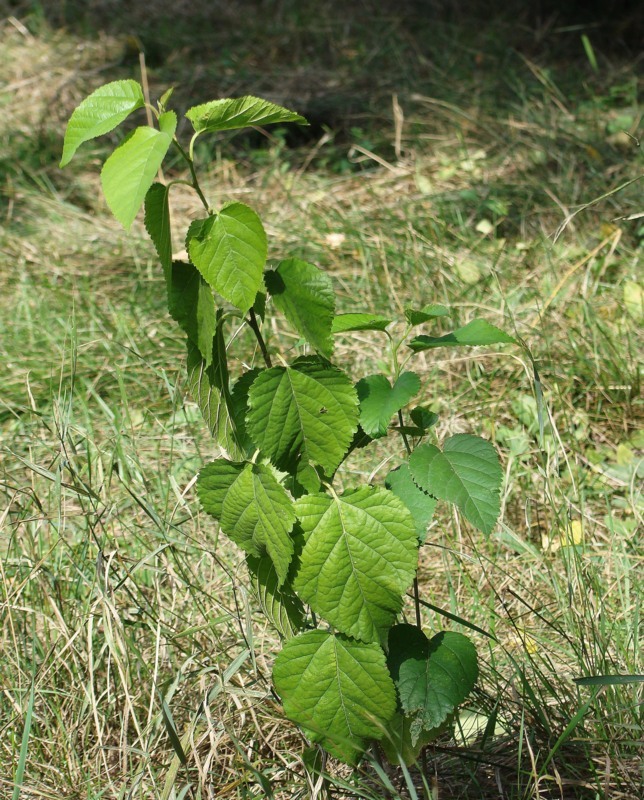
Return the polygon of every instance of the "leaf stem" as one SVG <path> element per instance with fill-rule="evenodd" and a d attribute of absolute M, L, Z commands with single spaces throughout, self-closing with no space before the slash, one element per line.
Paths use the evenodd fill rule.
<path fill-rule="evenodd" d="M 249 316 L 247 321 L 254 333 L 256 338 L 265 363 L 268 368 L 272 367 L 272 362 L 260 329 L 254 309 L 252 307 L 249 311 Z"/>

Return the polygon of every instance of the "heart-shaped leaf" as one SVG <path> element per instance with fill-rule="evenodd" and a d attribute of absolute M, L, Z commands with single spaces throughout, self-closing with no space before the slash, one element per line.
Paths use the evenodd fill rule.
<path fill-rule="evenodd" d="M 331 328 L 334 316 L 335 298 L 330 277 L 316 266 L 297 259 L 281 261 L 276 270 L 265 273 L 265 283 L 275 305 L 302 336 L 318 351 L 327 357 L 333 353 L 333 341 L 331 335 Z"/>
<path fill-rule="evenodd" d="M 251 307 L 262 284 L 262 277 L 267 254 L 267 238 L 260 219 L 251 208 L 241 203 L 234 202 L 225 205 L 218 213 L 201 220 L 195 220 L 190 226 L 187 236 L 187 249 L 191 260 L 211 287 L 245 314 Z"/>
<path fill-rule="evenodd" d="M 480 346 L 501 343 L 517 343 L 516 339 L 495 326 L 482 319 L 475 319 L 464 326 L 444 336 L 434 337 L 423 335 L 417 336 L 409 342 L 409 346 L 415 353 L 442 346 Z"/>
<path fill-rule="evenodd" d="M 364 641 L 380 641 L 402 607 L 402 596 L 411 583 L 416 570 L 418 541 L 413 519 L 401 500 L 385 489 L 366 486 L 333 497 L 326 494 L 305 495 L 295 502 L 295 510 L 305 535 L 300 567 L 294 585 L 300 597 L 341 632 Z"/>
<path fill-rule="evenodd" d="M 186 113 L 186 117 L 191 121 L 197 133 L 236 129 L 252 126 L 262 126 L 270 124 L 293 122 L 304 125 L 309 125 L 305 118 L 294 112 L 275 104 L 253 96 L 246 96 L 238 98 L 233 98 L 216 100 L 190 108 Z"/>
<path fill-rule="evenodd" d="M 133 80 L 121 80 L 109 83 L 100 87 L 82 101 L 70 117 L 65 134 L 63 151 L 60 166 L 64 167 L 71 159 L 80 145 L 87 141 L 109 132 L 115 128 L 135 110 L 146 105 L 141 85 Z"/>
<path fill-rule="evenodd" d="M 364 431 L 374 439 L 386 435 L 389 422 L 392 416 L 399 410 L 403 408 L 420 389 L 420 379 L 414 372 L 404 372 L 398 378 L 393 387 L 385 376 L 381 374 L 372 375 L 360 380 L 356 387 L 360 403 L 360 423 Z"/>
<path fill-rule="evenodd" d="M 406 624 L 391 627 L 388 640 L 388 665 L 398 692 L 400 703 L 405 714 L 414 716 L 411 727 L 412 741 L 416 740 L 422 731 L 434 729 L 440 726 L 473 689 L 478 676 L 477 652 L 471 641 L 463 635 L 455 632 L 440 632 L 429 640 L 419 628 Z"/>
<path fill-rule="evenodd" d="M 395 689 L 386 666 L 384 653 L 379 646 L 355 641 L 345 637 L 320 630 L 311 630 L 288 640 L 276 658 L 273 673 L 275 687 L 282 700 L 286 716 L 306 729 L 313 741 L 320 742 L 332 754 L 350 764 L 355 763 L 365 748 L 367 739 L 379 739 L 383 736 L 386 723 L 394 716 L 396 705 Z"/>
<path fill-rule="evenodd" d="M 438 498 L 454 503 L 471 523 L 487 534 L 492 532 L 500 511 L 499 495 L 502 479 L 502 473 L 497 454 L 492 444 L 478 437 L 467 434 L 457 434 L 445 441 L 443 451 L 431 444 L 422 444 L 410 455 L 409 464 L 412 477 L 421 489 Z"/>

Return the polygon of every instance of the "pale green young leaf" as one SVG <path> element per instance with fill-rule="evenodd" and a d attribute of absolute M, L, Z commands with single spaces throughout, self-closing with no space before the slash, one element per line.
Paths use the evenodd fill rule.
<path fill-rule="evenodd" d="M 379 646 L 355 641 L 345 637 L 320 630 L 312 630 L 301 634 L 287 641 L 275 661 L 273 676 L 275 687 L 282 700 L 286 716 L 303 727 L 314 741 L 321 743 L 330 753 L 350 764 L 354 764 L 365 749 L 367 740 L 382 738 L 386 724 L 393 717 L 396 707 L 395 688 L 386 666 L 384 653 Z"/>
<path fill-rule="evenodd" d="M 153 183 L 146 194 L 144 204 L 144 223 L 147 231 L 155 247 L 161 263 L 168 288 L 171 282 L 172 248 L 169 206 L 169 187 L 159 183 Z"/>
<path fill-rule="evenodd" d="M 412 743 L 425 731 L 434 729 L 441 725 L 466 698 L 473 689 L 478 677 L 478 667 L 476 649 L 470 640 L 462 634 L 450 631 L 438 633 L 430 641 L 418 627 L 407 624 L 393 626 L 389 633 L 388 644 L 388 665 L 396 687 L 402 708 L 406 715 L 413 716 L 411 727 Z"/>
<path fill-rule="evenodd" d="M 281 262 L 276 270 L 265 273 L 265 283 L 276 307 L 283 313 L 286 318 L 314 349 L 328 357 L 333 353 L 333 341 L 331 335 L 331 329 L 334 317 L 335 297 L 331 279 L 327 274 L 312 264 L 293 258 Z"/>
<path fill-rule="evenodd" d="M 366 331 L 370 330 L 379 331 L 383 331 L 391 324 L 393 320 L 377 314 L 367 313 L 347 313 L 336 315 L 333 320 L 332 329 L 332 334 L 338 334 L 355 331 Z"/>
<path fill-rule="evenodd" d="M 380 642 L 402 607 L 402 596 L 413 580 L 417 564 L 418 539 L 413 518 L 401 500 L 386 489 L 365 486 L 338 496 L 323 494 L 304 495 L 295 502 L 295 510 L 305 535 L 300 567 L 295 580 L 295 589 L 304 602 L 341 632 L 367 642 Z"/>
<path fill-rule="evenodd" d="M 259 557 L 266 553 L 274 564 L 279 587 L 285 581 L 294 551 L 294 543 L 290 533 L 296 521 L 293 502 L 285 490 L 276 479 L 270 467 L 259 464 L 247 464 L 228 490 L 222 504 L 220 521 L 221 529 L 246 552 Z"/>
<path fill-rule="evenodd" d="M 425 542 L 428 525 L 432 519 L 436 504 L 436 499 L 422 490 L 413 480 L 407 464 L 403 464 L 388 474 L 385 480 L 385 486 L 400 498 L 410 512 L 414 520 L 418 537 L 421 544 Z"/>
<path fill-rule="evenodd" d="M 170 314 L 197 347 L 207 367 L 211 365 L 213 357 L 213 338 L 216 332 L 216 308 L 212 290 L 192 264 L 185 262 L 176 261 L 171 264 L 171 276 L 168 288 L 168 305 Z"/>
<path fill-rule="evenodd" d="M 112 154 L 105 163 L 101 172 L 101 180 L 104 194 L 108 205 L 114 215 L 125 228 L 129 229 L 144 200 L 147 193 L 154 180 L 172 141 L 173 129 L 171 123 L 166 131 L 159 131 L 147 126 L 138 127 Z M 168 116 L 173 116 L 176 123 L 176 117 L 173 112 L 167 112 Z"/>
<path fill-rule="evenodd" d="M 398 411 L 403 408 L 420 389 L 420 380 L 417 374 L 410 372 L 404 372 L 398 378 L 393 387 L 385 375 L 379 374 L 368 376 L 360 380 L 356 387 L 360 403 L 360 424 L 365 432 L 372 438 L 377 438 L 386 435 L 388 426 L 392 416 Z"/>
<path fill-rule="evenodd" d="M 142 88 L 139 83 L 133 80 L 119 80 L 101 86 L 83 100 L 73 112 L 68 123 L 64 139 L 63 151 L 60 166 L 64 167 L 71 159 L 80 145 L 87 141 L 109 132 L 115 128 L 137 109 L 146 105 Z"/>
<path fill-rule="evenodd" d="M 197 133 L 236 129 L 252 126 L 262 126 L 270 124 L 294 122 L 299 124 L 308 125 L 306 119 L 298 114 L 280 106 L 259 98 L 251 96 L 245 96 L 240 98 L 222 99 L 216 100 L 190 108 L 186 113 L 186 117 L 190 120 Z"/>
<path fill-rule="evenodd" d="M 290 579 L 292 567 L 286 581 L 280 586 L 275 567 L 270 557 L 266 555 L 259 557 L 248 555 L 246 559 L 256 593 L 263 612 L 282 637 L 287 639 L 293 636 L 304 627 L 305 615 L 304 606 L 293 590 Z"/>
<path fill-rule="evenodd" d="M 260 219 L 251 208 L 241 203 L 233 202 L 225 205 L 219 212 L 204 219 L 194 221 L 188 230 L 186 246 L 191 260 L 211 287 L 223 297 L 245 313 L 250 309 L 262 284 L 263 271 L 267 254 L 267 238 Z"/>
<path fill-rule="evenodd" d="M 458 329 L 448 334 L 438 337 L 423 335 L 418 336 L 411 340 L 408 345 L 415 353 L 442 346 L 481 346 L 502 343 L 517 343 L 516 339 L 502 330 L 482 319 L 475 319 Z"/>
<path fill-rule="evenodd" d="M 446 306 L 439 304 L 428 304 L 421 309 L 405 308 L 405 317 L 410 325 L 415 326 L 422 324 L 433 319 L 449 315 L 449 310 Z"/>
<path fill-rule="evenodd" d="M 280 470 L 293 471 L 296 466 L 319 465 L 328 474 L 332 474 L 341 462 L 351 442 L 358 425 L 358 401 L 355 389 L 346 375 L 339 370 L 323 362 L 314 359 L 285 367 L 276 367 L 263 371 L 254 382 L 249 393 L 249 411 L 247 417 L 247 430 L 255 444 Z"/>
<path fill-rule="evenodd" d="M 502 471 L 495 448 L 490 442 L 469 434 L 457 434 L 446 440 L 442 451 L 432 444 L 424 444 L 415 449 L 409 460 L 411 475 L 420 488 L 432 495 L 455 504 L 475 527 L 488 534 L 493 530 L 500 512 L 500 501 L 499 496 L 502 480 Z"/>

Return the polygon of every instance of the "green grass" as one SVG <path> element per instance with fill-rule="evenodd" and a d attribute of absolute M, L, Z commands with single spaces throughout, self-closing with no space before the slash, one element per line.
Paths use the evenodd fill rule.
<path fill-rule="evenodd" d="M 463 30 L 440 19 L 431 29 L 435 70 L 428 75 L 409 28 L 383 14 L 363 41 L 350 25 L 345 50 L 334 51 L 336 73 L 352 81 L 353 100 L 369 113 L 328 141 L 293 150 L 280 135 L 261 147 L 243 139 L 210 146 L 209 196 L 251 202 L 268 224 L 272 253 L 308 258 L 330 270 L 343 308 L 398 314 L 408 303 L 445 302 L 459 325 L 478 314 L 523 336 L 536 360 L 543 396 L 536 395 L 533 366 L 515 350 L 419 357 L 425 400 L 439 413 L 438 436 L 470 429 L 498 443 L 506 473 L 502 522 L 487 541 L 443 510 L 430 532 L 419 572 L 423 600 L 453 616 L 423 609 L 428 631 L 447 626 L 470 632 L 481 652 L 481 679 L 453 739 L 444 739 L 425 753 L 428 789 L 415 769 L 406 775 L 368 759 L 356 773 L 326 762 L 319 796 L 482 798 L 639 798 L 641 783 L 642 684 L 582 686 L 574 678 L 642 673 L 641 416 L 638 337 L 641 320 L 642 219 L 618 219 L 641 212 L 641 183 L 632 184 L 577 213 L 554 243 L 552 234 L 573 211 L 644 173 L 641 153 L 620 131 L 639 135 L 635 68 L 594 50 L 598 72 L 583 58 L 560 60 L 546 48 L 523 58 L 501 39 L 509 30 Z M 277 642 L 254 606 L 238 552 L 200 511 L 193 488 L 197 470 L 217 452 L 186 392 L 183 347 L 164 309 L 163 283 L 140 222 L 129 237 L 109 218 L 96 179 L 104 145 L 90 146 L 79 166 L 61 174 L 56 167 L 65 119 L 86 90 L 113 77 L 137 76 L 118 35 L 86 40 L 31 17 L 24 31 L 5 21 L 0 166 L 3 226 L 0 232 L 0 633 L 0 798 L 73 798 L 294 797 L 313 797 L 320 768 L 297 729 L 282 720 L 267 678 Z M 227 81 L 244 80 L 242 91 L 265 92 L 260 31 L 250 27 L 247 37 L 201 67 L 211 78 L 223 62 Z M 282 8 L 284 33 L 312 73 L 343 25 L 328 9 L 318 27 Z M 183 79 L 184 96 L 197 103 L 219 90 L 187 77 L 199 64 L 193 51 L 189 61 L 168 60 L 151 70 L 152 90 Z M 377 333 L 339 340 L 338 358 L 361 375 L 377 370 L 384 356 Z M 381 448 L 352 456 L 342 477 L 381 480 L 398 453 Z M 282 42 L 270 73 L 276 81 L 298 62 Z M 390 90 L 398 91 L 404 119 L 397 158 Z M 355 47 L 367 48 L 375 91 L 361 89 L 363 55 L 350 55 Z M 177 195 L 176 219 L 187 220 L 198 208 L 190 196 Z M 583 541 L 565 546 L 572 522 L 582 525 Z M 271 333 L 294 348 L 275 319 Z M 517 47 L 531 38 L 519 25 Z M 463 629 L 454 616 L 481 630 Z"/>

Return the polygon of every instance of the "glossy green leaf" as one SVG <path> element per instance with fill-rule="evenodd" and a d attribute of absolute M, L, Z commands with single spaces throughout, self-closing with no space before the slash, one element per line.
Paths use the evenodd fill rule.
<path fill-rule="evenodd" d="M 298 259 L 290 259 L 281 262 L 276 270 L 265 273 L 265 283 L 276 307 L 283 313 L 286 318 L 314 349 L 326 356 L 330 356 L 333 351 L 333 341 L 331 335 L 331 327 L 334 319 L 335 299 L 331 278 L 316 266 Z"/>
<path fill-rule="evenodd" d="M 401 499 L 385 489 L 365 486 L 336 497 L 325 494 L 306 495 L 295 501 L 295 510 L 305 535 L 300 567 L 295 580 L 295 589 L 304 602 L 341 632 L 367 642 L 380 641 L 402 608 L 402 596 L 412 582 L 416 571 L 418 543 L 414 521 Z"/>
<path fill-rule="evenodd" d="M 289 367 L 276 367 L 263 371 L 254 382 L 249 393 L 249 411 L 247 417 L 247 430 L 258 448 L 280 469 L 291 471 L 298 465 L 320 465 L 328 475 L 333 473 L 342 460 L 351 442 L 358 423 L 357 395 L 349 379 L 343 372 L 320 361 L 308 360 Z"/>
<path fill-rule="evenodd" d="M 188 231 L 186 247 L 192 261 L 210 286 L 223 297 L 245 313 L 250 309 L 262 284 L 262 277 L 267 254 L 267 238 L 260 219 L 252 209 L 241 203 L 234 202 L 225 205 L 218 213 L 192 223 Z"/>
<path fill-rule="evenodd" d="M 305 619 L 305 611 L 304 606 L 293 590 L 289 579 L 280 586 L 275 566 L 269 556 L 258 557 L 248 555 L 246 560 L 256 593 L 263 612 L 271 623 L 284 638 L 290 638 L 303 628 Z"/>
<path fill-rule="evenodd" d="M 345 637 L 320 630 L 313 630 L 301 634 L 287 641 L 275 661 L 273 676 L 275 687 L 282 700 L 286 716 L 306 729 L 313 741 L 320 742 L 330 753 L 348 763 L 354 764 L 364 750 L 367 740 L 382 738 L 387 722 L 393 717 L 396 707 L 395 689 L 386 666 L 384 654 L 379 646 L 355 641 Z"/>
<path fill-rule="evenodd" d="M 414 519 L 417 534 L 420 542 L 425 543 L 427 528 L 433 516 L 436 504 L 436 499 L 422 490 L 413 480 L 407 464 L 403 464 L 388 474 L 385 480 L 385 486 L 402 500 Z"/>
<path fill-rule="evenodd" d="M 410 341 L 409 346 L 415 353 L 442 346 L 480 346 L 501 343 L 517 343 L 516 339 L 495 326 L 482 319 L 476 319 L 462 327 L 444 336 L 434 337 L 423 335 L 418 336 Z"/>
<path fill-rule="evenodd" d="M 449 315 L 449 310 L 446 306 L 439 304 L 429 304 L 419 310 L 411 308 L 405 308 L 405 317 L 410 325 L 416 326 L 437 318 Z"/>
<path fill-rule="evenodd" d="M 388 640 L 388 665 L 396 686 L 401 706 L 406 715 L 414 715 L 411 726 L 412 742 L 416 741 L 423 730 L 428 731 L 441 725 L 466 698 L 472 690 L 478 677 L 477 651 L 471 641 L 462 634 L 448 631 L 439 633 L 429 640 L 419 628 L 404 623 L 391 628 Z"/>
<path fill-rule="evenodd" d="M 171 276 L 168 291 L 168 305 L 170 314 L 197 347 L 208 368 L 212 362 L 213 354 L 213 340 L 216 330 L 216 309 L 212 290 L 192 264 L 176 261 L 171 264 Z"/>
<path fill-rule="evenodd" d="M 275 104 L 253 96 L 245 96 L 240 98 L 222 99 L 216 100 L 190 108 L 186 113 L 186 117 L 190 120 L 196 132 L 210 132 L 243 128 L 250 126 L 262 126 L 270 124 L 293 122 L 304 125 L 308 124 L 305 118 L 294 112 Z"/>
<path fill-rule="evenodd" d="M 492 444 L 478 437 L 467 434 L 457 434 L 446 440 L 442 451 L 434 445 L 424 444 L 415 449 L 409 460 L 411 475 L 420 488 L 438 498 L 454 503 L 472 524 L 487 534 L 492 532 L 500 511 L 499 493 L 502 481 L 502 472 L 497 453 Z"/>
<path fill-rule="evenodd" d="M 355 331 L 383 331 L 391 324 L 393 320 L 377 314 L 367 313 L 347 313 L 335 315 L 332 325 L 332 333 L 337 334 Z"/>
<path fill-rule="evenodd" d="M 392 387 L 387 377 L 381 374 L 372 375 L 360 380 L 356 386 L 360 403 L 360 424 L 365 432 L 374 439 L 386 435 L 388 426 L 392 416 L 399 410 L 403 408 L 420 389 L 420 379 L 414 372 L 403 372 Z"/>
<path fill-rule="evenodd" d="M 87 141 L 109 132 L 115 128 L 137 109 L 146 105 L 142 88 L 139 83 L 133 80 L 119 80 L 101 86 L 81 102 L 70 117 L 65 134 L 63 151 L 60 166 L 65 166 L 71 159 L 80 145 Z"/>
<path fill-rule="evenodd" d="M 171 279 L 172 251 L 171 230 L 169 208 L 169 187 L 159 183 L 153 183 L 145 196 L 144 207 L 144 223 L 147 231 L 154 245 L 160 260 L 168 286 L 170 285 Z"/>
<path fill-rule="evenodd" d="M 115 217 L 128 230 L 145 199 L 147 193 L 155 179 L 162 162 L 170 146 L 176 123 L 174 112 L 166 112 L 165 116 L 174 120 L 174 124 L 166 125 L 166 131 L 159 131 L 147 126 L 138 127 L 111 155 L 105 163 L 101 172 L 101 179 L 103 190 L 107 203 Z"/>

